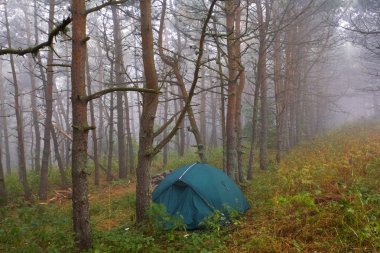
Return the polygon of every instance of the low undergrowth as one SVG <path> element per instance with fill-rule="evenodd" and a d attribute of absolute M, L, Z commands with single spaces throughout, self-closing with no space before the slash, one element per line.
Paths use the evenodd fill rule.
<path fill-rule="evenodd" d="M 380 126 L 375 124 L 350 126 L 331 132 L 326 135 L 301 144 L 284 157 L 283 161 L 278 165 L 276 170 L 263 173 L 256 178 L 246 191 L 252 202 L 252 208 L 249 214 L 249 220 L 227 240 L 229 247 L 232 251 L 263 252 L 380 252 Z"/>
<path fill-rule="evenodd" d="M 380 252 L 380 125 L 372 123 L 345 127 L 301 144 L 285 155 L 281 163 L 266 171 L 255 171 L 255 179 L 243 185 L 243 189 L 249 201 L 251 208 L 245 216 L 233 220 L 228 226 L 221 226 L 218 217 L 212 217 L 205 222 L 207 229 L 186 232 L 180 220 L 174 221 L 177 229 L 164 230 L 151 219 L 136 228 L 134 210 L 135 204 L 134 183 L 129 181 L 119 181 L 98 187 L 90 186 L 90 209 L 93 232 L 94 249 L 90 252 Z M 19 200 L 20 191 L 17 187 L 16 179 L 7 179 L 11 202 L 7 207 L 0 209 L 0 252 L 74 252 L 75 248 L 72 236 L 72 227 L 70 200 L 48 203 L 25 203 Z M 193 155 L 176 160 L 164 167 L 157 160 L 155 165 L 156 171 L 177 167 L 193 161 Z M 209 163 L 221 167 L 221 151 L 217 150 L 209 154 Z M 161 208 L 153 205 L 150 211 L 151 216 L 158 215 L 168 219 Z"/>

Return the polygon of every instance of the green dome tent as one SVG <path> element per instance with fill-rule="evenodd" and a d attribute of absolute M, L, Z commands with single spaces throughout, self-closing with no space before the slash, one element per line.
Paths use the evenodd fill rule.
<path fill-rule="evenodd" d="M 222 212 L 228 218 L 228 213 L 231 209 L 243 214 L 249 207 L 246 199 L 241 191 L 231 178 L 227 176 L 224 172 L 210 165 L 201 163 L 195 163 L 187 165 L 175 170 L 171 173 L 157 186 L 152 195 L 153 202 L 164 205 L 166 207 L 168 214 L 173 216 L 178 215 L 182 217 L 186 225 L 187 229 L 195 229 L 199 227 L 202 220 L 211 215 L 216 211 Z"/>

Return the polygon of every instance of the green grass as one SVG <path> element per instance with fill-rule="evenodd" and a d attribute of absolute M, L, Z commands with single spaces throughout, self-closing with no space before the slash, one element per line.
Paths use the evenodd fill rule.
<path fill-rule="evenodd" d="M 40 252 L 44 251 L 49 252 L 62 252 L 66 250 L 73 249 L 73 245 L 74 245 L 71 234 L 71 223 L 69 208 L 63 209 L 56 206 L 36 205 L 16 208 L 1 208 L 0 233 L 0 252 Z"/>
<path fill-rule="evenodd" d="M 253 180 L 244 184 L 243 188 L 251 207 L 247 214 L 226 227 L 222 227 L 212 219 L 207 222 L 209 229 L 196 231 L 171 230 L 165 231 L 158 228 L 151 219 L 137 228 L 134 223 L 135 194 L 121 191 L 130 186 L 128 181 L 116 181 L 107 186 L 90 187 L 91 219 L 93 229 L 94 249 L 90 252 L 380 252 L 380 124 L 351 125 L 306 142 L 302 143 L 285 155 L 283 161 L 279 164 L 272 163 L 268 171 L 255 171 Z M 0 252 L 75 252 L 72 236 L 70 202 L 43 204 L 22 202 L 22 190 L 16 175 L 5 178 L 11 202 L 7 207 L 0 209 Z M 169 164 L 163 167 L 161 157 L 155 160 L 153 172 L 158 172 L 196 161 L 197 157 L 194 152 L 190 152 L 180 159 L 174 153 L 170 154 Z M 209 163 L 221 168 L 222 160 L 221 149 L 208 150 Z M 28 175 L 34 193 L 37 188 L 39 178 L 35 175 Z M 59 184 L 59 176 L 51 172 L 52 189 Z M 154 207 L 150 212 L 154 215 L 162 211 Z"/>

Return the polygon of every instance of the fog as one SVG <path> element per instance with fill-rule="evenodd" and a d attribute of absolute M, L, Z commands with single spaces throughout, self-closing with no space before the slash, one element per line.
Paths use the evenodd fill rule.
<path fill-rule="evenodd" d="M 337 48 L 337 54 L 334 61 L 333 73 L 329 82 L 329 92 L 331 95 L 331 111 L 329 114 L 329 127 L 338 127 L 347 123 L 359 122 L 366 119 L 370 119 L 376 116 L 376 108 L 379 104 L 377 98 L 380 94 L 376 89 L 380 84 L 379 80 L 380 79 L 370 73 L 371 68 L 370 67 L 371 63 L 366 56 L 366 51 L 360 47 L 349 42 L 345 42 Z"/>
<path fill-rule="evenodd" d="M 159 131 L 153 142 L 154 146 L 160 143 L 176 124 L 180 125 L 173 136 L 158 154 L 167 157 L 169 153 L 199 152 L 199 147 L 226 149 L 226 140 L 232 138 L 240 146 L 254 147 L 259 144 L 261 152 L 266 152 L 268 144 L 281 152 L 289 150 L 300 141 L 334 128 L 350 123 L 373 119 L 380 116 L 378 32 L 379 25 L 377 4 L 372 2 L 311 0 L 307 1 L 262 1 L 261 5 L 254 1 L 241 1 L 241 7 L 233 10 L 235 17 L 227 30 L 228 16 L 221 0 L 215 7 L 203 35 L 201 29 L 211 1 L 194 0 L 190 1 L 170 1 L 166 7 L 160 1 L 152 6 L 153 48 L 154 70 L 157 75 L 157 111 L 150 116 L 155 119 L 152 130 Z M 70 165 L 72 126 L 72 95 L 71 64 L 74 60 L 71 55 L 73 30 L 71 23 L 59 31 L 51 42 L 47 41 L 49 16 L 53 14 L 54 28 L 72 14 L 69 1 L 56 2 L 54 10 L 46 1 L 37 1 L 32 6 L 27 0 L 17 0 L 1 5 L 0 10 L 4 13 L 7 6 L 8 21 L 1 15 L 3 38 L 0 42 L 2 65 L 0 80 L 0 119 L 1 131 L 0 148 L 10 147 L 1 154 L 3 162 L 10 157 L 11 168 L 19 166 L 18 127 L 22 128 L 28 169 L 36 167 L 34 159 L 43 145 L 47 116 L 47 74 L 52 72 L 53 100 L 51 121 L 58 137 L 58 153 L 62 154 L 66 166 Z M 147 55 L 142 40 L 140 9 L 136 1 L 111 8 L 112 2 L 102 1 L 86 1 L 86 8 L 95 12 L 88 15 L 86 25 L 87 46 L 86 95 L 115 87 L 142 89 L 147 87 L 143 55 Z M 85 125 L 92 125 L 88 141 L 88 150 L 92 155 L 95 146 L 99 146 L 99 156 L 110 164 L 114 160 L 135 159 L 138 155 L 139 143 L 144 99 L 141 91 L 106 93 L 87 105 L 88 120 Z M 39 43 L 45 43 L 38 53 L 19 55 L 19 51 Z M 192 100 L 181 123 L 177 121 L 188 99 Z M 50 142 L 49 163 L 56 164 L 56 155 Z M 15 109 L 20 108 L 22 120 L 17 124 Z M 201 36 L 204 35 L 204 51 L 199 50 Z M 16 84 L 18 82 L 19 104 L 15 102 Z M 127 150 L 118 152 L 125 143 L 131 151 L 127 156 Z M 195 79 L 194 94 L 187 98 Z M 53 64 L 46 64 L 50 52 Z M 196 62 L 201 52 L 200 65 L 197 70 Z M 11 68 L 11 53 L 16 67 Z M 100 2 L 107 3 L 101 8 L 96 8 Z M 97 140 L 90 139 L 96 130 Z M 6 51 L 10 44 L 16 50 Z M 37 131 L 40 135 L 37 143 Z"/>

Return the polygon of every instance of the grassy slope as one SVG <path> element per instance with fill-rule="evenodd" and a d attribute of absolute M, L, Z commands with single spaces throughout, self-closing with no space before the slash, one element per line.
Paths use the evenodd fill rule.
<path fill-rule="evenodd" d="M 353 126 L 340 129 L 320 138 L 302 144 L 290 152 L 279 166 L 277 171 L 272 171 L 259 175 L 253 183 L 247 190 L 247 194 L 253 202 L 253 207 L 247 220 L 231 237 L 229 241 L 230 247 L 239 251 L 266 252 L 380 252 L 380 125 L 369 124 L 365 126 Z M 235 240 L 238 246 L 233 246 Z"/>
<path fill-rule="evenodd" d="M 257 172 L 254 180 L 246 185 L 244 189 L 252 207 L 246 216 L 228 227 L 222 228 L 216 223 L 211 223 L 213 230 L 193 232 L 157 230 L 150 222 L 139 228 L 134 227 L 134 204 L 133 183 L 116 182 L 111 185 L 96 188 L 91 186 L 90 196 L 95 252 L 278 252 L 380 252 L 380 125 L 368 124 L 363 126 L 349 126 L 302 144 L 290 152 L 276 168 L 265 172 Z M 74 250 L 71 235 L 71 216 L 70 201 L 65 200 L 48 204 L 37 204 L 26 205 L 17 200 L 15 192 L 18 192 L 17 184 L 8 178 L 8 184 L 14 195 L 15 201 L 6 208 L 0 209 L 0 252 L 69 252 Z M 169 168 L 193 161 L 194 157 L 189 157 L 182 160 L 174 159 Z M 220 152 L 216 152 L 209 156 L 212 164 L 220 167 Z M 156 161 L 156 169 L 160 168 L 159 161 Z"/>

